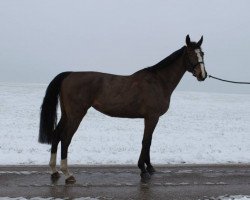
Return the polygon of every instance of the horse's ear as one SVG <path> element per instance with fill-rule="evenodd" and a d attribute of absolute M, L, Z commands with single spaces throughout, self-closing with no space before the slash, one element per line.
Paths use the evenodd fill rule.
<path fill-rule="evenodd" d="M 203 41 L 203 35 L 199 41 L 198 40 L 197 47 L 200 47 Z"/>
<path fill-rule="evenodd" d="M 191 42 L 190 39 L 189 35 L 187 35 L 186 38 L 186 45 L 189 46 Z"/>

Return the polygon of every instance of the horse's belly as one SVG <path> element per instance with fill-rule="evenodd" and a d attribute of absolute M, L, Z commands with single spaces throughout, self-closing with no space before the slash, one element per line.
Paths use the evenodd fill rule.
<path fill-rule="evenodd" d="M 119 103 L 115 102 L 103 103 L 101 101 L 95 100 L 93 103 L 92 107 L 99 111 L 100 112 L 109 116 L 114 117 L 134 118 L 144 118 L 143 113 L 139 107 L 139 106 L 132 102 L 128 103 Z"/>

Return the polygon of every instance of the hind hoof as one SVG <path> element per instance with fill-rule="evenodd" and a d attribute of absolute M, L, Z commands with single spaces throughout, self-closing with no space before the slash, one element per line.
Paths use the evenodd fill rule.
<path fill-rule="evenodd" d="M 75 176 L 71 176 L 69 177 L 65 180 L 66 185 L 67 184 L 73 184 L 77 181 L 76 180 L 74 177 Z"/>
<path fill-rule="evenodd" d="M 54 172 L 56 173 L 51 174 L 51 180 L 53 180 L 54 181 L 59 179 L 60 177 L 60 176 L 59 172 Z"/>
<path fill-rule="evenodd" d="M 141 174 L 140 175 L 142 180 L 145 181 L 150 180 L 151 177 L 149 173 L 147 172 L 141 172 Z"/>
<path fill-rule="evenodd" d="M 151 175 L 155 173 L 156 171 L 153 166 L 150 166 L 146 168 L 147 172 Z"/>

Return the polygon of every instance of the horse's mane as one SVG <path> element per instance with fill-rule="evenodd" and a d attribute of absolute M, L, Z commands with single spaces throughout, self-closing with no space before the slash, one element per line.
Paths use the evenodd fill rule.
<path fill-rule="evenodd" d="M 144 70 L 148 71 L 152 71 L 152 72 L 162 68 L 164 68 L 171 64 L 178 58 L 182 55 L 186 47 L 187 46 L 184 46 L 178 50 L 174 52 L 164 59 L 158 63 L 154 65 L 143 69 Z"/>

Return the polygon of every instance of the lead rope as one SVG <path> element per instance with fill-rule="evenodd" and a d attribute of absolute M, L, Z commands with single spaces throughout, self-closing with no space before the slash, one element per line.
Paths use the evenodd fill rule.
<path fill-rule="evenodd" d="M 239 82 L 227 80 L 212 76 L 213 75 L 208 75 L 209 78 L 212 78 L 217 80 L 231 83 L 240 84 L 250 84 L 250 82 Z"/>

